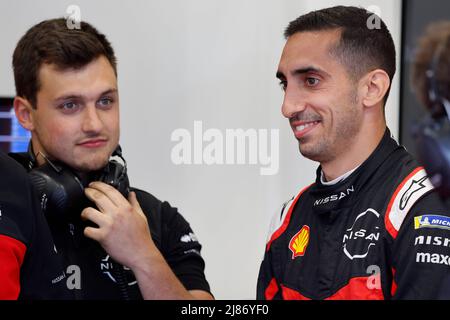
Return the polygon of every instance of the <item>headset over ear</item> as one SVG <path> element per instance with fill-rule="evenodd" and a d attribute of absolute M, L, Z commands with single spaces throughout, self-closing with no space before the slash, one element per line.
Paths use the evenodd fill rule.
<path fill-rule="evenodd" d="M 450 197 L 450 103 L 447 98 L 450 95 L 442 93 L 437 77 L 437 73 L 440 67 L 440 63 L 445 54 L 448 43 L 448 38 L 438 45 L 426 74 L 427 80 L 428 98 L 431 104 L 430 115 L 427 117 L 413 129 L 413 136 L 416 142 L 417 153 L 419 161 L 423 164 L 431 181 L 439 193 L 443 197 Z"/>
<path fill-rule="evenodd" d="M 116 188 L 123 195 L 127 198 L 129 191 L 129 182 L 127 174 L 126 162 L 122 155 L 120 146 L 118 146 L 112 155 L 107 165 L 102 169 L 94 173 L 88 177 L 81 177 L 74 172 L 71 168 L 60 162 L 52 161 L 44 156 L 47 162 L 43 165 L 32 169 L 29 173 L 31 181 L 35 188 L 40 199 L 41 206 L 47 218 L 47 219 L 64 221 L 69 220 L 78 219 L 83 208 L 93 205 L 84 194 L 84 189 L 91 181 L 102 181 Z M 28 152 L 31 160 L 35 162 L 35 158 L 30 144 Z"/>

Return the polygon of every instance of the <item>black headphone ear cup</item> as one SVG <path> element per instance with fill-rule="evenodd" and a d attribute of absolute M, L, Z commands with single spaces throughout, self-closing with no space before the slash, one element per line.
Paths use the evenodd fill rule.
<path fill-rule="evenodd" d="M 40 200 L 41 207 L 47 218 L 51 220 L 64 220 L 71 218 L 69 213 L 78 212 L 77 208 L 82 208 L 84 203 L 84 188 L 78 177 L 67 168 L 58 172 L 54 170 L 54 168 L 47 163 L 30 171 L 29 176 Z"/>
<path fill-rule="evenodd" d="M 98 180 L 110 185 L 117 189 L 123 196 L 127 198 L 130 190 L 128 177 L 126 171 L 126 167 L 115 160 L 111 160 L 105 167 L 100 174 L 97 179 Z"/>
<path fill-rule="evenodd" d="M 67 166 L 62 163 L 48 161 L 43 165 L 32 169 L 29 173 L 31 182 L 34 186 L 41 203 L 41 206 L 47 218 L 56 221 L 63 221 L 79 219 L 79 215 L 83 209 L 89 206 L 96 206 L 84 195 L 84 189 L 90 181 L 102 181 L 116 188 L 126 199 L 130 190 L 126 167 L 126 163 L 121 154 L 120 146 L 114 153 L 122 159 L 123 164 L 113 159 L 101 170 L 91 176 L 79 177 Z M 30 143 L 28 154 L 31 159 L 32 147 Z"/>
<path fill-rule="evenodd" d="M 35 192 L 38 194 L 40 202 L 41 207 L 44 213 L 45 211 L 46 213 L 47 205 L 48 197 L 47 197 L 45 189 L 46 189 L 47 179 L 40 174 L 39 174 L 35 171 L 31 171 L 29 174 L 30 180 L 32 184 L 34 187 Z"/>

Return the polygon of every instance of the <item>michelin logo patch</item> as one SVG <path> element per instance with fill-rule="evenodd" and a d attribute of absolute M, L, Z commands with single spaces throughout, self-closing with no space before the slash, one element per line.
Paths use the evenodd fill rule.
<path fill-rule="evenodd" d="M 437 228 L 450 230 L 450 217 L 438 215 L 424 215 L 420 216 L 414 217 L 414 227 L 415 229 L 426 228 Z"/>

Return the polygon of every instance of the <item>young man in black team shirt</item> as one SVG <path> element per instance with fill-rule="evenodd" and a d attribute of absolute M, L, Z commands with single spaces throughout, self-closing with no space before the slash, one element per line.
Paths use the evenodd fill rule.
<path fill-rule="evenodd" d="M 54 19 L 41 22 L 33 27 L 20 39 L 13 56 L 13 65 L 17 95 L 14 102 L 16 116 L 23 127 L 31 131 L 32 136 L 29 154 L 12 155 L 30 169 L 43 165 L 48 161 L 66 164 L 84 181 L 87 176 L 105 167 L 119 141 L 119 100 L 117 79 L 116 60 L 113 49 L 107 39 L 88 23 L 82 22 L 80 29 L 68 29 L 65 19 Z M 66 266 L 72 271 L 71 277 L 79 273 L 80 279 L 68 279 L 74 299 L 118 299 L 122 298 L 140 299 L 210 299 L 209 286 L 204 275 L 204 262 L 200 254 L 201 246 L 184 218 L 166 202 L 161 202 L 150 194 L 133 188 L 127 200 L 120 192 L 109 185 L 101 182 L 92 182 L 85 190 L 85 195 L 96 205 L 77 212 L 68 213 L 65 219 L 48 220 L 57 250 L 64 256 Z M 121 267 L 111 263 L 112 259 L 124 266 L 125 289 L 116 284 L 117 274 L 112 269 Z"/>
<path fill-rule="evenodd" d="M 361 8 L 339 6 L 309 13 L 291 22 L 285 32 L 287 41 L 282 54 L 277 73 L 285 93 L 281 112 L 289 121 L 303 156 L 320 163 L 315 183 L 304 188 L 293 198 L 274 217 L 258 279 L 257 294 L 258 299 L 425 299 L 450 298 L 441 282 L 450 272 L 450 215 L 433 188 L 423 168 L 394 140 L 386 126 L 384 107 L 395 71 L 395 48 L 390 34 L 382 20 Z"/>
<path fill-rule="evenodd" d="M 68 298 L 65 281 L 63 281 L 65 269 L 63 267 L 61 256 L 55 251 L 53 241 L 47 224 L 25 170 L 17 163 L 0 151 L 0 264 L 0 300 L 25 299 L 55 299 Z"/>

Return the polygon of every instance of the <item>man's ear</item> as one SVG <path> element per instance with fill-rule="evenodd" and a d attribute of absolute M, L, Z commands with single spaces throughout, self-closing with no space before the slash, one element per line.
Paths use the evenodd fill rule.
<path fill-rule="evenodd" d="M 372 71 L 363 77 L 362 81 L 360 82 L 362 86 L 362 102 L 365 107 L 372 107 L 378 105 L 379 103 L 383 103 L 383 100 L 390 86 L 390 79 L 388 75 L 385 71 L 380 69 L 375 69 L 377 70 Z"/>
<path fill-rule="evenodd" d="M 16 117 L 23 128 L 24 128 L 30 131 L 34 130 L 34 124 L 32 110 L 33 108 L 31 104 L 27 99 L 17 96 L 16 96 L 14 100 L 14 109 Z"/>

